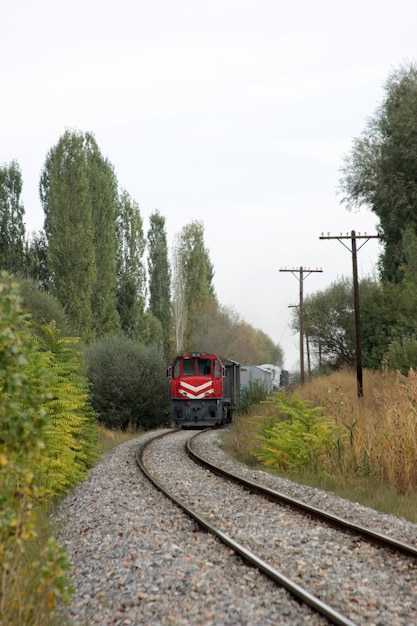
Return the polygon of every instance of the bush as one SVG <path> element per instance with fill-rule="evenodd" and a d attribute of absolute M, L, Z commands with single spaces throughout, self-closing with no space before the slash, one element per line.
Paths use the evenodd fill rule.
<path fill-rule="evenodd" d="M 400 339 L 392 341 L 385 355 L 385 363 L 390 370 L 397 370 L 406 376 L 411 368 L 415 369 L 417 366 L 417 338 L 414 336 L 407 336 Z"/>
<path fill-rule="evenodd" d="M 95 459 L 94 450 L 97 438 L 97 417 L 92 408 L 88 379 L 85 372 L 85 365 L 80 350 L 77 350 L 78 340 L 74 338 L 62 337 L 54 324 L 38 328 L 38 334 L 34 340 L 34 349 L 29 360 L 29 372 L 36 386 L 42 379 L 38 372 L 40 364 L 45 370 L 47 375 L 45 379 L 48 393 L 42 405 L 50 418 L 42 431 L 42 436 L 45 446 L 42 461 L 36 468 L 43 485 L 47 499 L 65 493 L 85 476 Z"/>
<path fill-rule="evenodd" d="M 13 283 L 7 274 L 2 273 L 0 280 L 0 416 L 1 422 L 0 443 L 0 622 L 3 626 L 46 624 L 53 613 L 57 600 L 69 598 L 64 576 L 68 566 L 65 554 L 51 537 L 42 550 L 37 543 L 36 520 L 34 510 L 37 501 L 43 497 L 42 486 L 36 479 L 37 469 L 43 458 L 42 430 L 48 425 L 48 418 L 43 406 L 46 396 L 42 382 L 48 374 L 40 361 L 37 370 L 40 379 L 35 383 L 29 372 L 31 333 L 27 318 L 23 313 L 17 284 Z M 29 556 L 35 545 L 37 549 L 36 560 Z"/>
<path fill-rule="evenodd" d="M 18 278 L 20 289 L 20 293 L 25 307 L 30 310 L 31 317 L 36 324 L 41 325 L 46 325 L 51 322 L 55 322 L 55 324 L 64 336 L 70 334 L 70 326 L 63 307 L 56 297 L 51 294 L 44 291 L 38 287 L 34 280 L 26 278 Z"/>
<path fill-rule="evenodd" d="M 261 382 L 257 380 L 253 381 L 249 381 L 249 385 L 242 390 L 237 411 L 238 413 L 247 414 L 251 408 L 255 405 L 259 404 L 267 398 L 267 394 Z"/>
<path fill-rule="evenodd" d="M 165 364 L 160 350 L 153 346 L 144 346 L 123 334 L 102 339 L 85 348 L 88 376 L 92 385 L 92 405 L 99 415 L 99 421 L 107 427 L 125 430 L 129 427 L 148 429 L 167 423 L 169 414 L 168 389 Z"/>
<path fill-rule="evenodd" d="M 255 456 L 267 467 L 273 469 L 281 469 L 289 471 L 302 471 L 306 473 L 323 471 L 332 453 L 337 447 L 340 436 L 340 429 L 336 426 L 334 418 L 324 417 L 322 407 L 309 408 L 295 393 L 289 397 L 282 393 L 277 393 L 272 397 L 278 413 L 273 423 L 266 424 L 260 420 L 261 447 L 254 451 Z"/>

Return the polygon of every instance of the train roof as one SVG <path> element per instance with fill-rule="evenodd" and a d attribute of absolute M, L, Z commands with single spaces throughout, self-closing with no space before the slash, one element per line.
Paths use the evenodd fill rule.
<path fill-rule="evenodd" d="M 234 365 L 236 366 L 240 366 L 240 363 L 237 362 L 226 357 L 218 356 L 216 354 L 207 352 L 199 352 L 195 351 L 195 352 L 186 353 L 176 356 L 173 360 L 180 358 L 187 358 L 185 359 L 191 358 L 208 357 L 217 358 L 221 361 L 223 365 L 228 366 Z"/>
<path fill-rule="evenodd" d="M 229 359 L 225 357 L 219 356 L 221 357 L 218 357 L 221 361 L 223 365 L 227 365 L 229 366 L 231 365 L 240 366 L 240 363 L 237 362 L 233 360 Z"/>

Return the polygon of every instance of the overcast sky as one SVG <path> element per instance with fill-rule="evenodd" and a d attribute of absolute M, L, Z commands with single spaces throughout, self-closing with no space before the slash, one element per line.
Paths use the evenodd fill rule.
<path fill-rule="evenodd" d="M 304 280 L 304 294 L 324 289 L 340 276 L 352 276 L 352 256 L 338 240 L 319 240 L 322 231 L 334 235 L 353 231 L 375 234 L 377 221 L 372 212 L 347 213 L 337 192 L 343 158 L 384 96 L 384 85 L 391 71 L 417 59 L 417 2 L 413 0 L 305 0 L 289 2 L 271 0 L 2 0 L 0 48 L 0 164 L 17 160 L 23 172 L 23 200 L 29 232 L 43 227 L 43 213 L 38 196 L 39 176 L 47 154 L 67 129 L 93 132 L 103 155 L 113 164 L 119 183 L 139 204 L 147 232 L 149 215 L 157 208 L 166 219 L 169 245 L 182 227 L 196 219 L 204 222 L 205 239 L 215 270 L 214 284 L 220 303 L 233 308 L 244 320 L 266 333 L 285 350 L 285 367 L 295 369 L 299 360 L 298 338 L 288 326 L 299 292 L 298 274 L 278 271 L 285 268 L 323 268 Z M 357 253 L 360 276 L 372 274 L 381 247 L 372 239 Z"/>

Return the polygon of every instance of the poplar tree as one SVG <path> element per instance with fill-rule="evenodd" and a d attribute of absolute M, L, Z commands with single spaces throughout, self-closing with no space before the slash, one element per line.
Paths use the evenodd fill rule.
<path fill-rule="evenodd" d="M 148 262 L 149 284 L 149 308 L 154 317 L 160 321 L 162 330 L 162 335 L 163 351 L 165 358 L 170 358 L 172 349 L 171 341 L 173 317 L 171 299 L 171 274 L 168 256 L 168 249 L 165 225 L 165 218 L 156 211 L 150 217 L 150 227 L 148 231 Z"/>
<path fill-rule="evenodd" d="M 23 272 L 25 228 L 23 219 L 24 215 L 24 208 L 20 198 L 22 190 L 22 175 L 17 161 L 12 161 L 9 165 L 5 164 L 0 167 L 0 268 L 6 270 L 15 274 Z"/>
<path fill-rule="evenodd" d="M 197 331 L 200 330 L 206 313 L 217 302 L 213 285 L 214 270 L 204 240 L 204 227 L 202 222 L 194 221 L 184 227 L 176 239 L 174 254 L 174 309 L 176 330 L 182 324 L 184 328 L 183 339 L 183 349 L 199 349 L 195 344 Z"/>
<path fill-rule="evenodd" d="M 117 307 L 120 318 L 121 328 L 129 337 L 138 338 L 142 329 L 146 295 L 145 290 L 145 270 L 142 259 L 145 249 L 145 244 L 143 228 L 143 222 L 138 205 L 124 189 L 120 194 L 118 203 L 117 234 Z"/>
<path fill-rule="evenodd" d="M 88 340 L 92 334 L 92 295 L 96 274 L 94 235 L 89 174 L 83 134 L 67 130 L 56 146 L 49 151 L 41 174 L 40 187 L 40 196 L 45 215 L 44 230 L 48 245 L 48 267 L 51 280 L 51 291 L 64 306 L 73 326 L 75 333 Z"/>
<path fill-rule="evenodd" d="M 175 334 L 175 347 L 177 354 L 183 353 L 185 331 L 187 323 L 187 313 L 185 299 L 185 275 L 179 239 L 179 235 L 177 235 L 174 245 L 172 262 L 173 268 L 173 311 Z"/>
<path fill-rule="evenodd" d="M 116 285 L 116 254 L 117 182 L 112 165 L 102 155 L 92 134 L 76 132 L 67 130 L 58 143 L 48 154 L 41 176 L 40 194 L 45 214 L 44 230 L 46 238 L 50 289 L 65 308 L 75 332 L 87 340 L 93 337 L 115 332 L 120 328 L 117 310 Z"/>
<path fill-rule="evenodd" d="M 117 246 L 116 231 L 116 224 L 118 204 L 118 196 L 117 181 L 113 167 L 107 159 L 102 156 L 93 134 L 87 133 L 85 137 L 85 142 L 90 190 L 90 196 L 93 231 L 93 241 L 95 260 L 95 278 L 92 293 L 93 330 L 95 335 L 99 337 L 119 330 L 120 326 L 117 308 L 116 285 L 116 250 Z"/>

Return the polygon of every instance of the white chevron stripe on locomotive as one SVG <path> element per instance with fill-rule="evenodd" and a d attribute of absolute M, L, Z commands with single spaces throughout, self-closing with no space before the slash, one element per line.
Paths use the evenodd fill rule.
<path fill-rule="evenodd" d="M 195 393 L 197 393 L 209 387 L 213 384 L 211 380 L 208 381 L 200 385 L 196 386 L 190 384 L 186 382 L 181 380 L 180 382 L 180 386 L 184 388 L 194 392 Z"/>
<path fill-rule="evenodd" d="M 191 399 L 201 399 L 215 393 L 212 385 L 212 381 L 207 381 L 207 382 L 197 386 L 192 385 L 183 381 L 180 381 L 180 387 L 184 387 L 186 389 L 178 389 L 180 394 Z"/>

